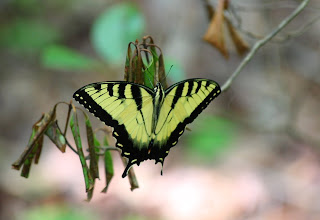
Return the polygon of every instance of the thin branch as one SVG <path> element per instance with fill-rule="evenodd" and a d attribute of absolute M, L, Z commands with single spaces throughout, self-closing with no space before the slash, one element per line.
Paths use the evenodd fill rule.
<path fill-rule="evenodd" d="M 237 76 L 253 57 L 259 49 L 263 46 L 269 41 L 285 27 L 306 7 L 310 0 L 304 0 L 293 12 L 278 25 L 276 29 L 275 29 L 269 34 L 267 36 L 260 40 L 255 43 L 250 51 L 237 68 L 233 73 L 221 87 L 222 91 L 224 91 L 228 89 L 232 83 L 233 81 Z"/>
<path fill-rule="evenodd" d="M 312 25 L 320 20 L 320 15 L 319 15 L 315 17 L 305 25 L 301 27 L 301 28 L 294 32 L 290 33 L 289 33 L 285 36 L 277 40 L 280 42 L 283 42 L 289 40 L 290 38 L 294 38 L 299 36 L 306 32 Z"/>
<path fill-rule="evenodd" d="M 255 12 L 258 10 L 264 10 L 269 9 L 267 10 L 280 9 L 289 9 L 296 8 L 297 3 L 292 3 L 292 1 L 269 1 L 264 2 L 266 3 L 251 4 L 253 3 L 247 4 L 242 2 L 242 3 L 233 4 L 237 10 L 238 11 L 245 12 L 249 12 L 253 11 Z M 316 7 L 311 7 L 307 9 L 305 9 L 309 12 L 318 12 L 320 9 L 319 7 L 315 6 Z"/>
<path fill-rule="evenodd" d="M 310 21 L 304 25 L 299 29 L 293 32 L 285 34 L 284 36 L 278 36 L 278 37 L 273 39 L 272 42 L 277 43 L 282 43 L 287 41 L 291 39 L 291 38 L 295 38 L 303 34 L 315 23 L 320 20 L 320 15 L 319 15 L 315 17 Z M 236 28 L 242 33 L 248 37 L 254 39 L 258 40 L 264 38 L 251 32 L 244 29 L 242 29 L 240 25 L 237 25 Z"/>
<path fill-rule="evenodd" d="M 78 155 L 77 149 L 76 151 L 74 147 L 73 149 L 73 147 L 68 141 L 65 136 L 64 136 L 67 146 L 75 153 Z"/>

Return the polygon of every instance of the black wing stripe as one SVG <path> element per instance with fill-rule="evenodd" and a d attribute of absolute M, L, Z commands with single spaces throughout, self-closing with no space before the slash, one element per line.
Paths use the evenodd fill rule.
<path fill-rule="evenodd" d="M 135 101 L 137 106 L 137 110 L 140 111 L 142 107 L 142 100 L 140 88 L 136 86 L 131 86 L 131 90 L 133 98 Z"/>
<path fill-rule="evenodd" d="M 118 91 L 119 95 L 119 99 L 121 99 L 126 98 L 124 93 L 125 91 L 125 87 L 128 86 L 130 86 L 125 84 L 120 84 L 119 87 Z"/>
<path fill-rule="evenodd" d="M 201 86 L 201 82 L 195 82 L 197 85 L 197 89 L 196 87 L 195 93 L 198 93 L 199 89 L 200 91 Z"/>
<path fill-rule="evenodd" d="M 177 127 L 172 133 L 167 143 L 173 143 L 177 142 L 179 138 L 182 134 L 181 131 L 184 131 L 186 125 L 192 123 L 197 116 L 204 110 L 215 97 L 217 97 L 220 92 L 220 88 L 218 84 L 215 89 L 213 89 L 210 93 L 198 106 L 191 114 L 189 117 L 185 118 L 185 119 L 183 122 L 179 123 Z M 169 145 L 167 150 L 169 150 L 172 146 Z M 198 84 L 201 84 L 201 82 L 198 82 Z"/>
<path fill-rule="evenodd" d="M 209 87 L 210 83 L 210 81 L 207 81 L 205 87 L 205 88 Z"/>
<path fill-rule="evenodd" d="M 155 159 L 156 163 L 161 162 L 162 164 L 170 149 L 172 147 L 176 145 L 180 136 L 182 135 L 185 129 L 186 125 L 194 121 L 195 119 L 212 100 L 219 95 L 220 91 L 220 87 L 216 82 L 208 80 L 202 79 L 188 79 L 190 80 L 183 81 L 173 85 L 167 89 L 165 93 L 167 95 L 175 89 L 175 93 L 174 96 L 178 96 L 178 90 L 182 91 L 188 104 L 190 103 L 190 106 L 197 106 L 192 112 L 188 118 L 187 116 L 184 120 L 177 124 L 176 128 L 172 131 L 169 137 L 165 143 L 161 143 L 157 142 L 153 147 L 150 156 L 151 159 Z M 169 123 L 168 115 L 164 118 L 165 123 Z M 187 87 L 183 90 L 177 88 L 179 87 L 181 88 L 181 84 Z M 187 96 L 190 90 L 191 89 L 190 96 Z M 173 110 L 171 109 L 168 114 L 169 115 Z M 200 103 L 195 100 L 202 100 Z M 173 116 L 170 120 L 174 120 Z M 164 128 L 162 127 L 160 131 Z"/>
<path fill-rule="evenodd" d="M 194 86 L 194 83 L 192 82 L 188 82 L 188 90 L 186 96 L 191 96 L 191 93 Z"/>
<path fill-rule="evenodd" d="M 113 96 L 113 88 L 114 84 L 108 84 L 107 87 L 107 91 L 109 92 L 109 96 Z"/>
<path fill-rule="evenodd" d="M 94 89 L 98 90 L 99 92 L 101 89 L 101 84 L 100 83 L 96 83 L 98 84 L 94 85 Z"/>
<path fill-rule="evenodd" d="M 174 109 L 175 106 L 182 94 L 183 88 L 184 88 L 184 84 L 182 83 L 180 84 L 179 84 L 176 90 L 176 92 L 173 100 L 171 105 L 171 109 Z"/>

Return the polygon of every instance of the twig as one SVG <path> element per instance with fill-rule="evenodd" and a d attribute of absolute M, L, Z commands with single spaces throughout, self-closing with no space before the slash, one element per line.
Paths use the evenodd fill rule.
<path fill-rule="evenodd" d="M 320 20 L 320 15 L 319 15 L 315 17 L 305 25 L 304 25 L 299 29 L 293 32 L 287 34 L 283 36 L 279 36 L 278 38 L 273 39 L 273 41 L 271 42 L 278 43 L 282 43 L 287 41 L 291 39 L 299 36 L 303 34 L 316 22 Z M 254 39 L 259 39 L 264 38 L 251 32 L 241 28 L 240 25 L 237 25 L 236 27 L 240 32 L 244 34 L 248 37 Z"/>
<path fill-rule="evenodd" d="M 224 91 L 228 89 L 232 83 L 233 81 L 242 70 L 248 63 L 253 57 L 257 51 L 259 49 L 269 41 L 285 27 L 306 7 L 310 0 L 304 0 L 293 12 L 278 25 L 276 29 L 275 29 L 269 34 L 267 36 L 260 40 L 255 43 L 250 51 L 237 68 L 233 73 L 221 87 L 222 91 Z"/>
<path fill-rule="evenodd" d="M 252 3 L 248 4 L 244 3 L 236 4 L 233 3 L 233 5 L 237 5 L 235 6 L 237 10 L 237 11 L 246 12 L 261 10 L 277 9 L 285 9 L 296 8 L 297 3 L 292 3 L 292 1 L 271 1 L 266 1 L 265 3 L 253 4 Z M 319 7 L 316 6 L 306 9 L 308 12 L 318 12 L 320 9 Z"/>
<path fill-rule="evenodd" d="M 319 15 L 315 17 L 305 25 L 296 31 L 291 33 L 289 33 L 285 36 L 277 40 L 280 42 L 283 42 L 289 40 L 290 38 L 294 38 L 299 36 L 306 32 L 314 23 L 320 20 L 320 15 Z"/>

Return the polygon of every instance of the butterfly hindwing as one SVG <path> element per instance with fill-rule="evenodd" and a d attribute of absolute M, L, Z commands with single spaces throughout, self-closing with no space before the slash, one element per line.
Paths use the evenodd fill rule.
<path fill-rule="evenodd" d="M 161 162 L 163 165 L 164 158 L 168 155 L 170 148 L 176 145 L 180 136 L 182 135 L 187 124 L 191 123 L 208 105 L 220 92 L 220 87 L 216 82 L 204 79 L 189 79 L 177 83 L 169 87 L 165 92 L 165 98 L 162 106 L 160 112 L 156 128 L 155 129 L 155 138 L 153 147 L 158 149 L 156 153 L 157 155 L 156 162 Z"/>
<path fill-rule="evenodd" d="M 122 150 L 122 155 L 130 160 L 125 172 L 134 164 L 140 164 L 141 161 L 148 159 L 147 151 L 151 137 L 153 106 L 152 90 L 146 87 L 128 82 L 119 81 L 117 82 L 103 82 L 90 84 L 83 87 L 74 93 L 74 98 L 87 109 L 107 125 L 114 127 L 113 136 L 117 139 L 116 146 Z"/>

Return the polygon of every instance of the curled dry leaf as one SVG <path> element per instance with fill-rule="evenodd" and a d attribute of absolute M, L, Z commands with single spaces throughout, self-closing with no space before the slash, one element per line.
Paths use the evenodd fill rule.
<path fill-rule="evenodd" d="M 220 0 L 218 6 L 218 7 L 214 14 L 213 18 L 212 18 L 207 31 L 203 38 L 206 41 L 215 47 L 227 58 L 229 57 L 229 54 L 227 49 L 225 45 L 224 23 L 224 10 L 226 2 L 225 0 Z"/>
<path fill-rule="evenodd" d="M 228 9 L 229 1 L 227 0 L 220 0 L 218 6 L 217 10 L 213 10 L 215 9 L 209 5 L 207 5 L 207 10 L 209 14 L 209 17 L 211 17 L 211 21 L 207 31 L 203 38 L 206 41 L 215 47 L 227 58 L 229 57 L 229 54 L 225 44 L 225 40 L 224 23 L 227 23 L 227 28 L 230 34 L 231 39 L 234 44 L 239 55 L 243 55 L 244 53 L 248 51 L 249 47 L 245 41 L 241 37 L 233 26 L 229 19 L 224 17 L 224 10 Z"/>

